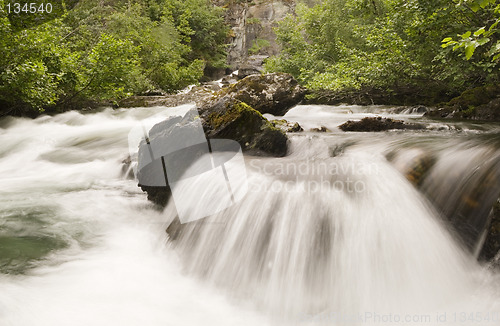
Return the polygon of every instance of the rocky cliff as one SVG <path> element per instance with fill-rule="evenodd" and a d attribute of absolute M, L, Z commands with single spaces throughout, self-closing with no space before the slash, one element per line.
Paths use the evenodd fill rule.
<path fill-rule="evenodd" d="M 227 9 L 225 14 L 227 23 L 231 26 L 231 30 L 228 53 L 228 64 L 232 70 L 235 70 L 249 66 L 253 67 L 260 66 L 266 57 L 279 53 L 279 47 L 276 42 L 276 36 L 273 30 L 277 23 L 289 14 L 295 13 L 295 0 L 219 0 L 214 3 L 219 6 L 223 6 Z"/>

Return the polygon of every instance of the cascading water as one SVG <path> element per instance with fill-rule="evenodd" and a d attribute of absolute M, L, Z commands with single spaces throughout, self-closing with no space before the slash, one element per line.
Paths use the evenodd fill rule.
<path fill-rule="evenodd" d="M 314 107 L 293 108 L 285 118 L 298 120 L 306 129 L 325 125 L 334 132 L 326 134 L 305 133 L 292 136 L 290 155 L 280 159 L 246 157 L 249 191 L 241 202 L 215 215 L 183 225 L 175 224 L 176 212 L 174 202 L 170 202 L 163 212 L 148 203 L 135 181 L 122 179 L 120 162 L 128 153 L 128 133 L 139 120 L 174 109 L 143 108 L 82 114 L 74 112 L 32 120 L 8 118 L 0 122 L 0 173 L 2 180 L 0 203 L 0 325 L 7 325 L 263 325 L 268 324 L 291 325 L 368 325 L 372 324 L 459 325 L 496 325 L 500 323 L 500 274 L 480 266 L 449 231 L 438 210 L 441 195 L 454 201 L 461 196 L 438 187 L 453 170 L 473 189 L 485 179 L 469 170 L 477 165 L 473 159 L 454 166 L 450 163 L 473 152 L 462 153 L 463 146 L 477 152 L 482 162 L 492 162 L 485 170 L 494 172 L 499 151 L 497 144 L 498 126 L 430 123 L 430 130 L 374 134 L 340 133 L 334 127 L 350 118 L 378 114 L 421 120 L 420 114 L 400 114 L 378 107 Z M 415 149 L 437 152 L 436 161 L 421 185 L 424 194 L 415 189 L 400 172 L 412 156 L 402 154 Z M 210 190 L 210 183 L 189 190 L 194 199 Z M 386 157 L 392 152 L 402 153 L 389 163 Z M 496 189 L 493 182 L 485 191 L 492 196 Z M 169 226 L 170 238 L 164 231 Z"/>
<path fill-rule="evenodd" d="M 223 212 L 200 221 L 176 227 L 181 229 L 174 243 L 180 250 L 188 270 L 229 289 L 238 297 L 252 297 L 258 301 L 262 309 L 285 318 L 290 323 L 302 317 L 334 313 L 340 316 L 364 315 L 372 312 L 403 315 L 407 314 L 432 313 L 454 303 L 457 298 L 466 298 L 475 294 L 476 284 L 473 275 L 479 271 L 472 258 L 463 252 L 439 223 L 435 213 L 422 196 L 393 168 L 378 155 L 365 155 L 352 151 L 341 157 L 302 162 L 291 157 L 278 162 L 265 160 L 248 162 L 254 168 L 249 181 L 251 190 L 242 202 Z M 193 197 L 201 196 L 209 184 L 201 188 L 194 186 L 190 191 Z M 172 201 L 166 210 L 171 217 L 175 216 L 175 206 Z M 274 171 L 274 176 L 266 176 L 265 171 Z"/>

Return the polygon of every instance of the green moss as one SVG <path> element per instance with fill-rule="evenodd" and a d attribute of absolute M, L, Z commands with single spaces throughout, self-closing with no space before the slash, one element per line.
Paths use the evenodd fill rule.
<path fill-rule="evenodd" d="M 255 110 L 244 102 L 237 101 L 235 102 L 231 101 L 227 103 L 228 106 L 226 111 L 222 113 L 214 112 L 209 115 L 208 119 L 211 126 L 215 129 L 217 129 L 224 125 L 226 125 L 237 120 L 242 117 L 246 118 L 249 120 L 246 122 L 250 123 L 256 118 L 259 120 L 265 120 L 261 113 Z M 242 119 L 244 124 L 246 119 Z"/>
<path fill-rule="evenodd" d="M 469 113 L 474 113 L 472 108 L 474 108 L 480 105 L 486 104 L 496 97 L 500 91 L 500 87 L 496 85 L 487 85 L 464 91 L 461 95 L 455 98 L 448 102 L 448 106 L 454 107 L 459 110 L 464 111 L 469 111 Z"/>

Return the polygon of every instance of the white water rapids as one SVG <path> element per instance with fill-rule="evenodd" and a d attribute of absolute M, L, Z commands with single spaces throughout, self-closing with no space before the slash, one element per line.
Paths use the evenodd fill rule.
<path fill-rule="evenodd" d="M 247 158 L 251 190 L 240 203 L 212 217 L 185 225 L 176 241 L 170 242 L 165 230 L 176 213 L 172 203 L 163 211 L 156 209 L 132 180 L 125 179 L 121 171 L 122 161 L 128 154 L 128 132 L 140 120 L 172 108 L 141 108 L 90 113 L 69 112 L 55 116 L 30 119 L 9 118 L 0 121 L 0 288 L 0 326 L 106 325 L 174 325 L 470 325 L 500 325 L 500 280 L 498 274 L 480 265 L 453 239 L 430 204 L 384 157 L 384 150 L 402 143 L 423 142 L 433 147 L 448 147 L 495 130 L 496 126 L 435 126 L 434 131 L 369 134 L 343 134 L 334 127 L 354 115 L 391 114 L 376 107 L 297 107 L 285 117 L 298 120 L 307 129 L 324 125 L 334 131 L 326 134 L 304 133 L 292 136 L 290 156 L 279 159 Z M 308 171 L 325 163 L 338 169 L 329 174 Z M 193 197 L 200 196 L 210 185 L 193 189 Z M 305 173 L 292 170 L 304 162 L 308 165 Z M 360 183 L 352 192 L 347 188 L 347 180 Z M 408 113 L 394 117 L 411 118 Z M 342 190 L 331 185 L 345 185 Z"/>

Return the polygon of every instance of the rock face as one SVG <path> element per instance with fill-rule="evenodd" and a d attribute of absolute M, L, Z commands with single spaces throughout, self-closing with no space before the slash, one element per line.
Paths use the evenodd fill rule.
<path fill-rule="evenodd" d="M 253 55 L 260 55 L 265 57 L 278 54 L 279 48 L 276 42 L 276 36 L 273 29 L 286 15 L 295 13 L 295 1 L 291 0 L 271 0 L 249 1 L 229 1 L 218 0 L 216 4 L 227 8 L 225 17 L 226 21 L 232 28 L 230 43 L 230 47 L 228 51 L 228 63 L 232 70 L 241 69 L 244 65 L 248 65 Z"/>
<path fill-rule="evenodd" d="M 217 100 L 222 97 L 229 97 L 238 100 L 247 104 L 262 114 L 268 113 L 277 116 L 281 116 L 294 106 L 300 103 L 306 94 L 306 90 L 298 84 L 298 83 L 291 75 L 283 73 L 273 73 L 264 75 L 253 75 L 246 77 L 238 82 L 224 89 L 216 98 Z"/>
<path fill-rule="evenodd" d="M 364 132 L 383 131 L 394 129 L 425 129 L 425 126 L 418 124 L 412 124 L 399 120 L 394 120 L 390 118 L 374 117 L 366 117 L 359 121 L 348 121 L 338 127 L 344 131 L 360 131 Z"/>

